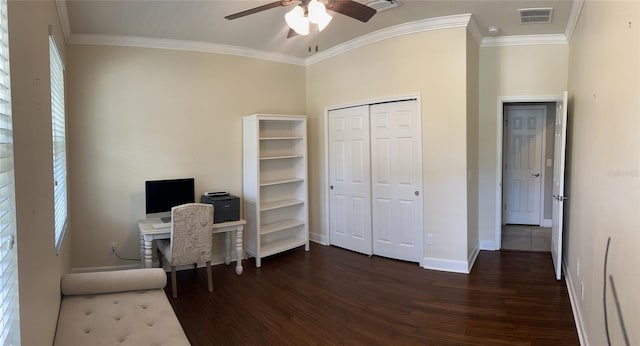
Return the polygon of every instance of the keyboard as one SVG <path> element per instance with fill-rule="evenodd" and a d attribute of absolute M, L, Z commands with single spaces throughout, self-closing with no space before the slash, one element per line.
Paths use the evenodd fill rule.
<path fill-rule="evenodd" d="M 158 223 L 152 224 L 152 227 L 155 229 L 160 229 L 169 228 L 171 225 L 171 223 L 166 223 L 162 222 L 164 223 Z"/>

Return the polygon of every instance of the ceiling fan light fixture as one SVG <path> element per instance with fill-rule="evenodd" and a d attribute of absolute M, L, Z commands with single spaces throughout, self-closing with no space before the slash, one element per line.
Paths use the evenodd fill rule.
<path fill-rule="evenodd" d="M 304 9 L 300 6 L 295 6 L 292 10 L 285 14 L 285 20 L 288 26 L 300 35 L 309 35 L 309 19 L 304 14 Z"/>
<path fill-rule="evenodd" d="M 326 9 L 325 5 L 321 3 L 317 0 L 311 0 L 308 4 L 308 17 L 310 22 L 315 24 L 319 24 L 321 21 L 324 15 L 327 15 Z"/>
<path fill-rule="evenodd" d="M 330 22 L 334 18 L 325 12 L 323 16 L 322 16 L 317 24 L 318 26 L 319 31 L 322 31 Z"/>

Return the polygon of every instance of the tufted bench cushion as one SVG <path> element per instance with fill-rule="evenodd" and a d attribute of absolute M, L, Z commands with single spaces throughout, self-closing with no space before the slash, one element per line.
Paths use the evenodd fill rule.
<path fill-rule="evenodd" d="M 63 293 L 54 345 L 66 346 L 81 345 L 190 345 L 178 320 L 163 290 L 166 283 L 166 273 L 160 268 L 151 268 L 106 272 L 65 274 L 61 281 L 61 288 Z"/>

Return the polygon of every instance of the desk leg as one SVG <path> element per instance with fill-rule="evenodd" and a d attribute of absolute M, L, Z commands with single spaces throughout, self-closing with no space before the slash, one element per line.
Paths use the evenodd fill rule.
<path fill-rule="evenodd" d="M 140 234 L 140 259 L 142 268 L 146 268 L 144 256 L 145 254 L 144 236 L 141 232 Z"/>
<path fill-rule="evenodd" d="M 225 256 L 224 260 L 226 265 L 229 265 L 230 263 L 230 246 L 231 248 L 230 239 L 230 232 L 225 232 Z"/>
<path fill-rule="evenodd" d="M 142 241 L 143 246 L 144 256 L 144 267 L 147 268 L 151 268 L 152 266 L 152 239 L 147 239 L 143 237 L 143 243 Z"/>
<path fill-rule="evenodd" d="M 236 256 L 237 260 L 236 267 L 236 272 L 238 275 L 242 274 L 243 270 L 242 264 L 243 246 L 243 227 L 238 227 L 235 232 L 236 236 Z"/>

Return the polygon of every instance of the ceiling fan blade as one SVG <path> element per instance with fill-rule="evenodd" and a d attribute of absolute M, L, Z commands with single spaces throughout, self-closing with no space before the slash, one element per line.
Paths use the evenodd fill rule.
<path fill-rule="evenodd" d="M 288 0 L 283 0 L 281 1 L 277 1 L 260 6 L 233 14 L 226 16 L 225 15 L 225 19 L 231 20 L 253 14 L 270 9 L 278 7 L 290 5 L 292 1 Z"/>
<path fill-rule="evenodd" d="M 293 37 L 300 35 L 292 29 L 289 29 L 287 36 L 287 39 Z"/>
<path fill-rule="evenodd" d="M 353 18 L 363 22 L 367 22 L 371 17 L 376 14 L 376 10 L 372 8 L 355 1 L 351 0 L 336 0 L 330 1 L 327 5 L 327 9 L 334 11 Z"/>

